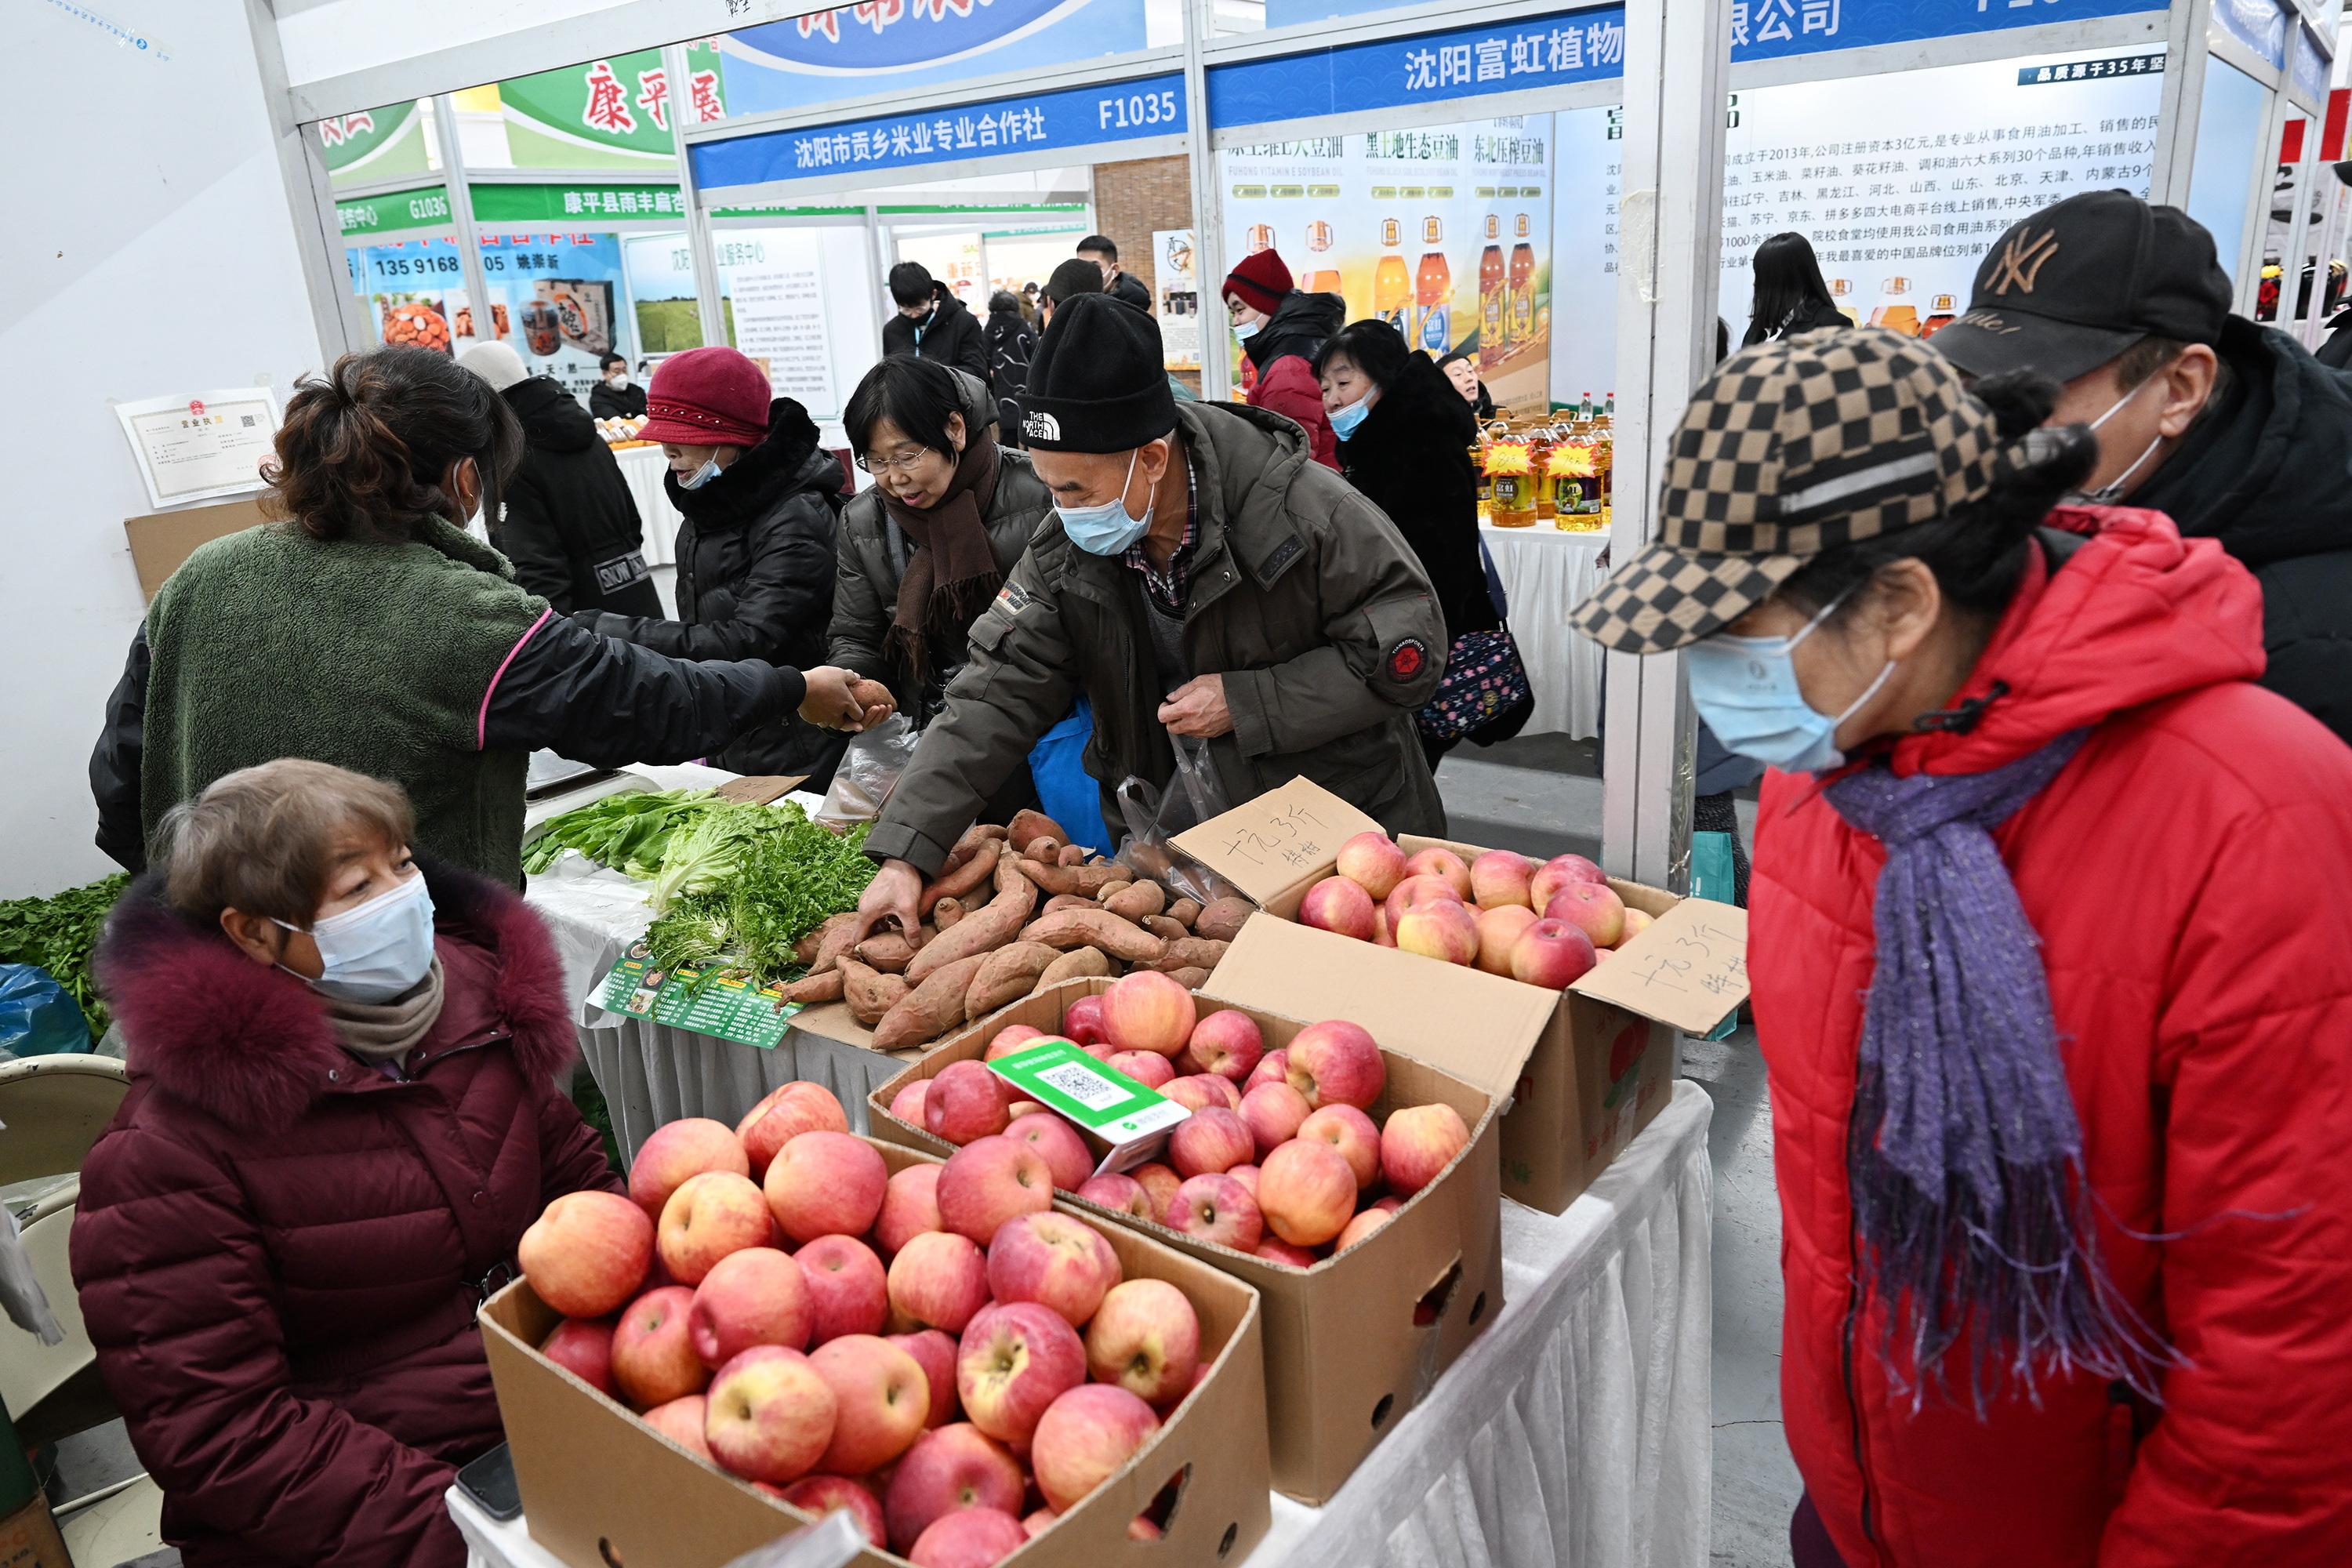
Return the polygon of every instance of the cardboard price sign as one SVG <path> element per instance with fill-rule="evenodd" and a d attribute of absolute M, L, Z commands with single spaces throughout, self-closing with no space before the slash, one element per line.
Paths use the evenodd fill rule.
<path fill-rule="evenodd" d="M 1184 1108 L 1095 1058 L 1068 1040 L 1055 1040 L 984 1063 L 1004 1081 L 1112 1145 L 1109 1152 L 1098 1164 L 1098 1173 L 1123 1171 L 1149 1158 L 1167 1131 L 1191 1114 Z"/>
<path fill-rule="evenodd" d="M 1697 899 L 1686 899 L 1655 920 L 1651 927 L 1569 987 L 1576 994 L 1613 1004 L 1668 1024 L 1685 1034 L 1705 1035 L 1732 1013 L 1748 995 L 1748 913 L 1743 909 Z"/>
<path fill-rule="evenodd" d="M 764 1049 L 773 1049 L 782 1040 L 803 1005 L 781 1001 L 781 982 L 755 989 L 742 976 L 695 968 L 666 972 L 655 966 L 648 956 L 634 952 L 614 965 L 592 994 L 596 1005 L 608 1011 Z"/>
<path fill-rule="evenodd" d="M 1266 904 L 1294 884 L 1328 873 L 1341 845 L 1360 832 L 1380 832 L 1378 822 L 1328 790 L 1301 776 L 1174 837 L 1175 846 L 1231 881 L 1255 903 Z"/>

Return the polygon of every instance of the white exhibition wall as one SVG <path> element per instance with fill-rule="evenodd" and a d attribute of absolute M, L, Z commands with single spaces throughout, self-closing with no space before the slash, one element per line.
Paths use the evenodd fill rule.
<path fill-rule="evenodd" d="M 123 532 L 123 519 L 149 510 L 131 454 L 109 403 L 268 383 L 282 395 L 320 356 L 242 6 L 208 5 L 200 23 L 182 0 L 108 0 L 107 14 L 124 27 L 148 30 L 155 47 L 138 52 L 65 7 L 37 4 L 12 9 L 17 58 L 42 63 L 15 79 L 25 124 L 72 128 L 14 163 L 11 243 L 0 247 L 0 293 L 11 305 L 0 326 L 0 362 L 12 367 L 7 411 L 16 460 L 5 526 L 11 679 L 0 684 L 0 733 L 7 736 L 8 783 L 0 793 L 0 897 L 48 894 L 113 868 L 91 843 L 96 822 L 85 770 L 105 701 L 143 608 Z"/>

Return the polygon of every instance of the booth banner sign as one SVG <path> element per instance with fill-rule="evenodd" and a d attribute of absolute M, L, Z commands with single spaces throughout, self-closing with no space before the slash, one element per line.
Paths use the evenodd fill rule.
<path fill-rule="evenodd" d="M 687 207 L 676 185 L 665 184 L 599 182 L 593 184 L 476 183 L 470 186 L 475 217 L 478 225 L 572 223 L 604 220 L 683 222 Z"/>
<path fill-rule="evenodd" d="M 341 184 L 403 174 L 425 174 L 430 166 L 415 100 L 404 103 L 332 117 L 314 122 L 313 132 L 320 138 L 331 184 Z"/>
<path fill-rule="evenodd" d="M 688 46 L 687 83 L 670 83 L 660 49 L 649 49 L 603 58 L 499 83 L 498 89 L 510 156 L 518 168 L 640 168 L 670 161 L 676 152 L 675 130 L 723 120 L 726 109 L 717 49 L 708 42 Z"/>
<path fill-rule="evenodd" d="M 845 173 L 878 172 L 1011 155 L 1061 153 L 1141 139 L 1182 135 L 1187 121 L 1182 74 L 1172 72 L 1116 83 L 989 100 L 914 114 L 885 114 L 852 122 L 820 125 L 694 144 L 691 149 L 697 184 L 707 191 Z"/>
<path fill-rule="evenodd" d="M 1211 68 L 1207 84 L 1211 124 L 1218 128 L 1323 117 L 1615 79 L 1622 75 L 1625 34 L 1622 5 L 1463 29 L 1270 57 Z"/>
<path fill-rule="evenodd" d="M 2295 90 L 2308 104 L 2325 106 L 2328 100 L 2332 61 L 2306 27 L 2296 26 L 2294 32 L 2290 79 Z"/>
<path fill-rule="evenodd" d="M 346 238 L 431 227 L 446 228 L 453 223 L 446 185 L 436 184 L 337 201 L 337 211 L 340 231 Z"/>
<path fill-rule="evenodd" d="M 729 104 L 737 114 L 801 108 L 887 91 L 901 91 L 1142 49 L 1148 43 L 1144 0 L 866 0 L 860 4 L 738 30 L 716 42 L 723 58 Z"/>
<path fill-rule="evenodd" d="M 2287 57 L 2290 13 L 2272 0 L 2213 0 L 2208 36 L 2217 39 L 2224 37 L 2236 40 L 2274 68 L 2284 68 Z"/>

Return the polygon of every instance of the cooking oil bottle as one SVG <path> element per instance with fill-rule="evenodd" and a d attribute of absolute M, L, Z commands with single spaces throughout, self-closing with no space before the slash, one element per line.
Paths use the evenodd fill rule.
<path fill-rule="evenodd" d="M 1381 220 L 1381 234 L 1383 249 L 1377 262 L 1373 284 L 1372 312 L 1412 342 L 1411 314 L 1415 292 L 1412 275 L 1402 256 L 1395 248 L 1402 244 L 1401 221 L 1390 216 Z"/>
<path fill-rule="evenodd" d="M 1913 337 L 1920 336 L 1920 324 L 1918 315 L 1910 297 L 1911 279 L 1898 276 L 1885 279 L 1883 302 L 1872 312 L 1868 324 Z"/>

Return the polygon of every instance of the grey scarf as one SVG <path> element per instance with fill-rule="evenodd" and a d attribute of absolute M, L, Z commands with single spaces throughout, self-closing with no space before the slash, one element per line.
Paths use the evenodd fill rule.
<path fill-rule="evenodd" d="M 436 954 L 425 980 L 404 995 L 386 1004 L 363 1004 L 332 997 L 324 998 L 340 1044 L 347 1051 L 364 1061 L 402 1063 L 438 1019 L 445 999 L 443 965 Z"/>

